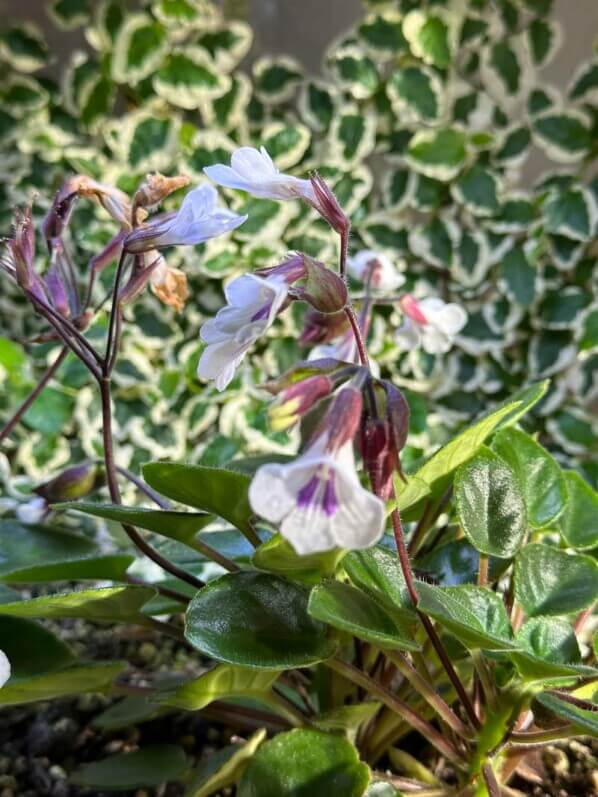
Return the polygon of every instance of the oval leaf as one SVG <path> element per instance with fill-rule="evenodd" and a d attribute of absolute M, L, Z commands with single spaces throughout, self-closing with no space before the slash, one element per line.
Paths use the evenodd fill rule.
<path fill-rule="evenodd" d="M 569 471 L 564 474 L 568 493 L 568 502 L 566 508 L 559 521 L 559 526 L 562 536 L 570 547 L 579 550 L 589 550 L 598 547 L 598 494 L 577 472 Z"/>
<path fill-rule="evenodd" d="M 250 762 L 241 779 L 238 790 L 238 797 L 329 797 L 335 795 L 346 797 L 362 797 L 370 779 L 369 767 L 359 761 L 357 752 L 350 742 L 342 737 L 313 730 L 298 729 L 279 735 L 262 745 Z"/>
<path fill-rule="evenodd" d="M 188 761 L 183 749 L 177 746 L 164 744 L 165 745 L 152 745 L 130 753 L 124 753 L 82 766 L 71 776 L 71 780 L 78 785 L 106 791 L 119 791 L 159 785 L 171 781 L 179 779 L 188 767 Z"/>
<path fill-rule="evenodd" d="M 519 484 L 511 468 L 499 457 L 488 449 L 482 449 L 476 456 L 460 467 L 456 474 L 454 486 L 457 511 L 462 528 L 472 545 L 483 554 L 506 558 L 512 557 L 521 545 L 527 529 L 525 505 Z"/>
<path fill-rule="evenodd" d="M 276 576 L 252 572 L 243 572 L 226 575 L 212 582 L 197 593 L 187 609 L 185 635 L 194 648 L 220 661 L 247 667 L 273 670 L 307 666 L 332 656 L 336 646 L 326 638 L 326 626 L 310 617 L 307 611 L 308 593 L 305 588 Z"/>

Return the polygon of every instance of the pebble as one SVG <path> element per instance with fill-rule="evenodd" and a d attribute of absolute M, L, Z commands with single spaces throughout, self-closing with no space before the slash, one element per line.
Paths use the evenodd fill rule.
<path fill-rule="evenodd" d="M 50 776 L 54 779 L 66 779 L 67 775 L 64 769 L 59 765 L 52 765 L 48 771 Z"/>

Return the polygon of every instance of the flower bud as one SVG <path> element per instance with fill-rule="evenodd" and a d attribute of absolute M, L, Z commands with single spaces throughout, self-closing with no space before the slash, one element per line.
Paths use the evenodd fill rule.
<path fill-rule="evenodd" d="M 349 220 L 342 210 L 334 194 L 325 181 L 321 178 L 319 174 L 315 173 L 310 179 L 315 199 L 313 206 L 335 231 L 339 234 L 347 234 L 350 228 L 350 224 Z"/>
<path fill-rule="evenodd" d="M 70 315 L 70 309 L 67 292 L 61 275 L 56 265 L 52 265 L 45 275 L 44 282 L 49 296 L 54 307 L 63 317 L 68 318 Z"/>
<path fill-rule="evenodd" d="M 347 442 L 353 440 L 360 426 L 362 415 L 363 400 L 361 390 L 351 384 L 340 390 L 334 398 L 323 421 L 323 431 L 327 434 L 328 438 L 327 448 L 332 451 L 336 451 Z"/>
<path fill-rule="evenodd" d="M 386 417 L 392 433 L 395 447 L 398 454 L 404 447 L 406 443 L 409 429 L 410 409 L 408 404 L 401 391 L 390 382 L 384 379 L 381 383 L 386 393 Z"/>
<path fill-rule="evenodd" d="M 312 307 L 308 307 L 304 317 L 304 327 L 299 339 L 299 343 L 305 346 L 310 344 L 326 342 L 330 341 L 340 336 L 350 326 L 345 313 L 327 314 L 321 313 Z"/>
<path fill-rule="evenodd" d="M 23 290 L 31 290 L 35 287 L 36 279 L 34 268 L 35 246 L 35 232 L 32 220 L 31 205 L 24 210 L 16 209 L 14 223 L 14 234 L 9 244 L 15 271 L 14 275 L 17 282 Z"/>
<path fill-rule="evenodd" d="M 348 294 L 346 284 L 341 277 L 321 263 L 307 256 L 304 256 L 305 271 L 306 275 L 300 286 L 295 286 L 292 291 L 295 297 L 308 303 L 318 311 L 325 314 L 333 314 L 338 313 L 346 307 L 348 300 Z"/>
<path fill-rule="evenodd" d="M 397 468 L 398 459 L 389 422 L 367 415 L 361 428 L 361 449 L 364 466 L 369 476 L 374 492 L 383 499 L 387 500 L 391 497 L 393 484 L 392 479 L 393 474 Z"/>
<path fill-rule="evenodd" d="M 37 487 L 34 492 L 49 503 L 56 503 L 79 499 L 91 492 L 98 484 L 99 469 L 93 462 L 87 461 L 68 468 L 51 480 Z"/>
<path fill-rule="evenodd" d="M 314 375 L 296 383 L 283 390 L 280 396 L 280 401 L 272 406 L 268 412 L 271 428 L 275 431 L 282 431 L 293 425 L 321 399 L 329 395 L 333 388 L 333 381 L 326 375 Z"/>

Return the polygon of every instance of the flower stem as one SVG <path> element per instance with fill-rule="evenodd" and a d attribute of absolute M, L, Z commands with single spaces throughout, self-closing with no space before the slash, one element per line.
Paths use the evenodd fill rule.
<path fill-rule="evenodd" d="M 116 472 L 113 447 L 110 378 L 104 377 L 99 380 L 102 409 L 104 456 L 107 482 L 111 498 L 114 504 L 120 505 L 122 502 Z M 167 572 L 192 586 L 196 589 L 201 589 L 205 584 L 201 580 L 167 560 L 145 541 L 136 528 L 128 524 L 122 523 L 121 525 L 131 541 L 149 558 Z"/>
<path fill-rule="evenodd" d="M 352 328 L 362 365 L 369 368 L 369 360 L 362 333 L 359 323 L 352 305 L 348 305 L 345 309 L 345 313 Z"/>
<path fill-rule="evenodd" d="M 43 391 L 46 386 L 53 377 L 64 360 L 69 350 L 68 346 L 64 345 L 58 356 L 45 372 L 38 383 L 12 416 L 8 422 L 0 432 L 0 443 L 11 434 L 29 408 L 35 401 Z"/>
<path fill-rule="evenodd" d="M 474 728 L 481 729 L 481 724 L 465 688 L 454 668 L 446 651 L 430 619 L 422 612 L 418 610 L 418 615 L 442 665 L 453 685 Z M 396 507 L 391 513 L 391 517 L 399 559 L 409 595 L 416 610 L 419 603 L 419 596 L 417 592 L 406 546 L 399 512 Z"/>
<path fill-rule="evenodd" d="M 433 725 L 423 718 L 407 704 L 398 698 L 393 692 L 379 684 L 367 675 L 349 663 L 337 658 L 333 658 L 322 662 L 327 666 L 379 699 L 390 709 L 416 730 L 450 760 L 457 765 L 461 765 L 463 760 L 459 752 Z"/>

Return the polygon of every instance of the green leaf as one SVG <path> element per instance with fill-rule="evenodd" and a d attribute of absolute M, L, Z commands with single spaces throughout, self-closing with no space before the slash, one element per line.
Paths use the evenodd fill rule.
<path fill-rule="evenodd" d="M 101 554 L 95 544 L 87 538 L 63 529 L 47 526 L 25 525 L 13 520 L 0 521 L 0 580 L 11 583 L 91 579 L 123 580 L 128 568 L 135 559 L 131 554 Z"/>
<path fill-rule="evenodd" d="M 40 701 L 46 701 L 71 695 L 79 695 L 91 692 L 105 692 L 109 690 L 115 678 L 124 670 L 126 663 L 122 662 L 99 662 L 86 664 L 74 664 L 63 669 L 20 678 L 10 679 L 0 691 L 0 705 L 17 705 Z"/>
<path fill-rule="evenodd" d="M 220 661 L 246 667 L 274 670 L 307 666 L 334 655 L 335 645 L 327 639 L 325 626 L 309 617 L 307 610 L 308 593 L 305 588 L 276 576 L 252 572 L 239 572 L 221 577 L 200 590 L 189 605 L 186 616 L 185 636 L 193 647 Z"/>
<path fill-rule="evenodd" d="M 487 74 L 486 81 L 494 88 L 507 100 L 517 96 L 522 91 L 524 70 L 516 51 L 506 40 L 494 42 L 488 49 L 485 65 Z"/>
<path fill-rule="evenodd" d="M 199 531 L 213 521 L 213 516 L 208 514 L 160 510 L 138 507 L 129 507 L 80 501 L 53 505 L 55 509 L 72 510 L 121 523 L 127 523 L 184 543 L 191 542 Z"/>
<path fill-rule="evenodd" d="M 558 678 L 565 678 L 598 675 L 598 670 L 581 664 L 581 655 L 574 631 L 570 623 L 562 618 L 535 617 L 527 621 L 516 634 L 515 640 L 521 646 L 522 651 L 509 654 L 524 679 L 529 682 Z"/>
<path fill-rule="evenodd" d="M 309 598 L 308 611 L 312 617 L 384 649 L 417 650 L 419 649 L 408 626 L 403 627 L 392 618 L 374 599 L 355 587 L 338 581 L 329 581 L 313 588 Z"/>
<path fill-rule="evenodd" d="M 111 622 L 128 622 L 143 623 L 145 618 L 140 613 L 142 606 L 155 595 L 155 590 L 148 587 L 122 586 L 82 590 L 68 593 L 61 593 L 23 600 L 17 602 L 0 604 L 0 615 L 46 619 L 81 618 L 94 621 Z"/>
<path fill-rule="evenodd" d="M 48 47 L 37 27 L 29 22 L 18 25 L 14 25 L 0 35 L 0 57 L 9 64 L 12 69 L 28 73 L 36 71 L 46 65 L 48 58 Z"/>
<path fill-rule="evenodd" d="M 165 29 L 148 15 L 143 13 L 134 13 L 128 15 L 119 30 L 114 45 L 111 66 L 113 79 L 118 83 L 125 83 L 134 84 L 147 77 L 159 66 L 168 47 L 168 39 Z"/>
<path fill-rule="evenodd" d="M 521 487 L 527 511 L 527 520 L 532 527 L 539 529 L 549 526 L 561 515 L 567 503 L 567 487 L 564 476 L 559 466 L 550 454 L 531 437 L 520 430 L 511 428 L 502 430 L 494 438 L 492 446 L 498 455 L 509 465 L 516 475 Z"/>
<path fill-rule="evenodd" d="M 319 582 L 323 576 L 333 576 L 345 552 L 339 549 L 315 554 L 310 554 L 302 556 L 297 554 L 290 543 L 278 533 L 265 542 L 256 550 L 252 560 L 255 567 L 259 569 L 296 579 L 307 583 L 314 584 Z"/>
<path fill-rule="evenodd" d="M 441 114 L 443 101 L 442 85 L 438 77 L 430 70 L 424 67 L 414 66 L 406 66 L 392 72 L 387 83 L 387 93 L 396 117 L 403 123 L 434 122 L 438 120 Z"/>
<path fill-rule="evenodd" d="M 598 93 L 598 63 L 595 59 L 582 65 L 577 72 L 569 89 L 569 97 L 573 100 L 590 102 L 595 100 L 595 98 Z"/>
<path fill-rule="evenodd" d="M 81 26 L 89 22 L 91 11 L 91 0 L 53 0 L 48 10 L 48 12 L 59 27 L 64 30 L 71 30 Z"/>
<path fill-rule="evenodd" d="M 443 181 L 450 181 L 457 175 L 464 163 L 466 155 L 466 137 L 464 132 L 455 128 L 445 128 L 438 130 L 423 130 L 416 133 L 409 143 L 406 159 L 413 169 L 429 177 Z"/>
<path fill-rule="evenodd" d="M 457 200 L 465 205 L 474 215 L 485 216 L 493 215 L 499 210 L 498 189 L 498 178 L 491 172 L 477 164 L 461 174 L 459 178 L 453 187 L 453 192 Z"/>
<path fill-rule="evenodd" d="M 535 700 L 546 709 L 561 719 L 571 723 L 582 735 L 587 734 L 591 736 L 598 736 L 598 705 L 594 705 L 591 709 L 574 705 L 566 699 L 561 698 L 556 695 L 546 692 L 536 696 Z"/>
<path fill-rule="evenodd" d="M 403 21 L 403 35 L 409 43 L 413 55 L 431 65 L 444 69 L 450 65 L 451 61 L 450 35 L 448 25 L 440 16 L 415 10 L 408 12 Z"/>
<path fill-rule="evenodd" d="M 298 123 L 288 124 L 274 122 L 265 126 L 262 132 L 263 144 L 272 158 L 280 169 L 288 169 L 300 162 L 309 146 L 311 135 L 308 128 Z"/>
<path fill-rule="evenodd" d="M 166 782 L 178 780 L 189 767 L 189 763 L 183 749 L 175 745 L 163 744 L 146 746 L 134 752 L 123 753 L 81 766 L 71 776 L 72 782 L 80 786 L 105 791 L 118 791 L 129 790 L 145 787 L 158 786 Z"/>
<path fill-rule="evenodd" d="M 187 47 L 171 51 L 153 77 L 153 85 L 156 93 L 176 107 L 194 111 L 202 102 L 223 95 L 230 87 L 230 81 L 224 76 L 220 74 L 217 67 L 203 49 L 196 47 Z"/>
<path fill-rule="evenodd" d="M 73 396 L 61 390 L 49 387 L 44 390 L 44 401 L 35 403 L 28 409 L 23 418 L 23 422 L 30 428 L 48 436 L 62 433 L 73 414 L 74 404 Z"/>
<path fill-rule="evenodd" d="M 305 122 L 313 129 L 317 131 L 328 130 L 334 114 L 337 100 L 335 94 L 330 86 L 326 83 L 316 79 L 310 79 L 303 84 L 299 102 L 299 107 Z"/>
<path fill-rule="evenodd" d="M 329 64 L 338 82 L 343 89 L 349 91 L 354 98 L 359 100 L 368 99 L 377 90 L 380 80 L 375 63 L 357 47 L 351 45 L 334 51 L 329 59 Z"/>
<path fill-rule="evenodd" d="M 577 554 L 570 555 L 565 552 L 545 544 L 529 544 L 520 552 L 515 561 L 515 597 L 528 616 L 549 615 L 564 615 L 574 613 L 585 609 L 598 599 L 598 563 L 589 557 Z"/>
<path fill-rule="evenodd" d="M 579 474 L 573 471 L 565 472 L 566 487 L 568 494 L 568 502 L 564 512 L 559 519 L 559 529 L 568 546 L 577 550 L 590 550 L 598 547 L 598 494 Z"/>
<path fill-rule="evenodd" d="M 94 727 L 106 731 L 122 730 L 154 719 L 159 716 L 169 713 L 168 707 L 163 707 L 153 702 L 150 695 L 135 695 L 127 697 L 111 705 L 99 715 L 94 716 L 92 723 Z"/>
<path fill-rule="evenodd" d="M 513 641 L 511 627 L 502 598 L 487 588 L 467 585 L 452 587 L 438 587 L 418 581 L 417 588 L 420 599 L 418 608 L 432 617 L 469 649 L 502 650 L 512 649 L 516 645 Z"/>
<path fill-rule="evenodd" d="M 402 511 L 418 503 L 431 489 L 434 483 L 443 479 L 476 454 L 487 438 L 498 428 L 513 424 L 542 398 L 548 387 L 548 382 L 540 382 L 523 389 L 461 433 L 432 456 L 413 476 L 409 476 L 406 489 L 402 485 L 402 481 L 398 478 L 395 483 L 398 495 L 397 506 Z"/>
<path fill-rule="evenodd" d="M 170 499 L 221 517 L 243 531 L 250 529 L 250 519 L 253 514 L 248 501 L 248 490 L 251 479 L 246 475 L 235 471 L 196 465 L 190 465 L 161 462 L 153 462 L 143 466 L 143 474 L 148 484 Z"/>
<path fill-rule="evenodd" d="M 598 209 L 594 198 L 590 191 L 581 187 L 574 187 L 568 190 L 553 192 L 544 205 L 543 210 L 545 221 L 545 228 L 547 232 L 584 242 L 593 236 L 598 217 Z"/>
<path fill-rule="evenodd" d="M 62 669 L 74 663 L 76 659 L 71 649 L 48 629 L 33 621 L 15 617 L 5 616 L 0 618 L 0 648 L 7 656 L 11 665 L 11 679 L 20 679 Z"/>
<path fill-rule="evenodd" d="M 255 90 L 259 99 L 265 103 L 279 104 L 291 99 L 302 76 L 302 71 L 298 62 L 285 56 L 281 56 L 274 58 L 261 58 L 254 65 L 253 70 L 255 82 Z"/>
<path fill-rule="evenodd" d="M 399 610 L 411 610 L 412 606 L 402 571 L 396 553 L 381 547 L 375 547 L 367 550 L 350 552 L 343 561 L 344 568 L 352 581 L 359 587 L 392 611 Z"/>
<path fill-rule="evenodd" d="M 367 48 L 380 56 L 394 57 L 398 52 L 406 49 L 407 43 L 404 37 L 400 19 L 391 14 L 377 14 L 366 17 L 359 25 L 358 30 L 360 38 Z"/>
<path fill-rule="evenodd" d="M 160 699 L 160 703 L 190 711 L 198 711 L 216 700 L 245 697 L 256 699 L 267 697 L 271 691 L 271 687 L 280 675 L 280 670 L 264 671 L 233 666 L 226 664 L 220 664 L 197 678 L 183 684 Z"/>
<path fill-rule="evenodd" d="M 280 735 L 262 744 L 247 766 L 238 787 L 238 797 L 328 797 L 332 794 L 347 797 L 362 797 L 370 779 L 369 767 L 359 761 L 357 752 L 347 739 L 315 730 L 297 729 Z"/>
<path fill-rule="evenodd" d="M 563 112 L 549 111 L 536 117 L 533 121 L 533 131 L 538 144 L 542 147 L 550 158 L 560 163 L 575 163 L 586 155 L 591 145 L 592 136 L 587 118 L 582 114 L 573 111 Z"/>
<path fill-rule="evenodd" d="M 500 142 L 500 146 L 496 154 L 496 158 L 504 165 L 514 165 L 519 163 L 526 157 L 531 141 L 531 135 L 528 127 L 516 126 L 507 131 L 502 138 Z"/>
<path fill-rule="evenodd" d="M 528 28 L 527 33 L 528 41 L 534 64 L 538 66 L 544 66 L 551 58 L 560 44 L 561 30 L 557 23 L 545 20 L 546 19 L 537 18 L 532 20 Z"/>
<path fill-rule="evenodd" d="M 331 161 L 334 165 L 338 165 L 348 171 L 370 154 L 374 147 L 375 137 L 376 120 L 374 116 L 355 106 L 349 105 L 344 105 L 341 111 L 334 115 L 330 131 L 331 147 Z"/>
<path fill-rule="evenodd" d="M 503 257 L 501 263 L 501 271 L 507 292 L 517 303 L 527 307 L 532 303 L 535 295 L 537 270 L 530 263 L 523 245 L 516 242 Z"/>
<path fill-rule="evenodd" d="M 200 763 L 193 776 L 186 797 L 208 797 L 232 784 L 237 783 L 248 762 L 253 756 L 267 734 L 265 728 L 255 732 L 245 744 L 233 744 L 219 750 L 215 753 L 209 754 L 204 761 Z"/>

